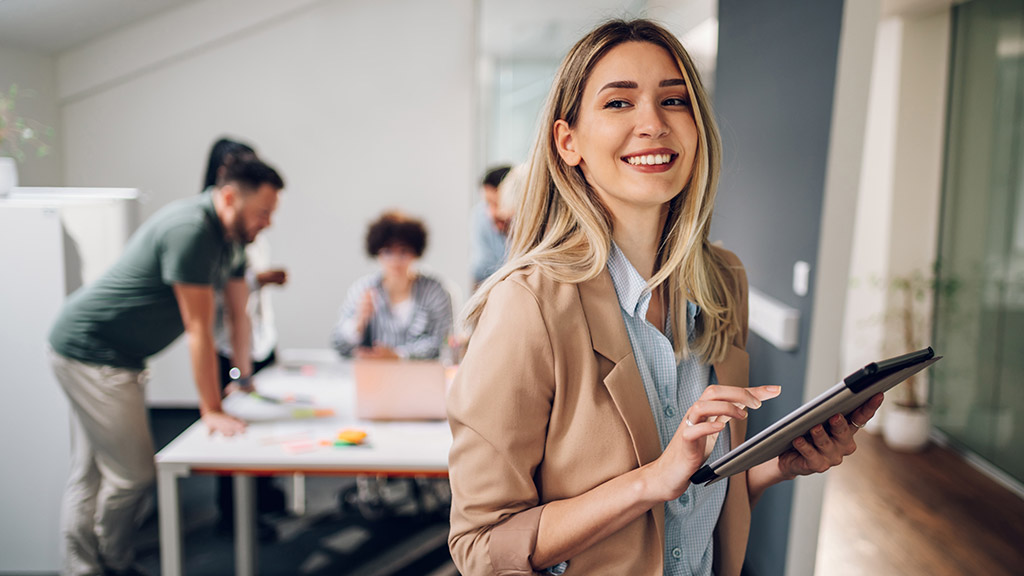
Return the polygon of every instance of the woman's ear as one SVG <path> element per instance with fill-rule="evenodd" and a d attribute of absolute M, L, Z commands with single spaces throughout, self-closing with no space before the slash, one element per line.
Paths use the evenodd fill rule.
<path fill-rule="evenodd" d="M 555 144 L 559 155 L 566 164 L 573 166 L 578 166 L 581 161 L 581 157 L 575 148 L 574 135 L 572 129 L 564 119 L 558 119 L 553 126 L 553 135 Z"/>

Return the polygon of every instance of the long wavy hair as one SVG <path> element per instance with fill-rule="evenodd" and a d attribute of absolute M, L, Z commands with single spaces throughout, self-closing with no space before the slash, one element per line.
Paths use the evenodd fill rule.
<path fill-rule="evenodd" d="M 606 266 L 612 239 L 612 217 L 577 166 L 570 166 L 561 160 L 554 141 L 554 123 L 561 118 L 574 128 L 578 120 L 583 92 L 596 64 L 614 47 L 627 42 L 645 42 L 664 48 L 675 59 L 689 91 L 699 140 L 689 181 L 668 204 L 668 214 L 653 275 L 648 284 L 651 290 L 663 285 L 675 335 L 686 335 L 686 300 L 691 300 L 700 307 L 696 338 L 690 343 L 686 337 L 673 338 L 676 358 L 684 358 L 691 352 L 710 364 L 723 359 L 739 326 L 731 274 L 721 256 L 711 246 L 708 238 L 721 164 L 721 142 L 708 97 L 691 59 L 677 38 L 652 20 L 610 20 L 590 32 L 573 47 L 560 65 L 545 105 L 541 125 L 526 166 L 527 171 L 511 227 L 507 263 L 482 284 L 465 307 L 466 325 L 474 328 L 494 286 L 517 270 L 534 267 L 557 282 L 580 283 L 598 276 Z"/>

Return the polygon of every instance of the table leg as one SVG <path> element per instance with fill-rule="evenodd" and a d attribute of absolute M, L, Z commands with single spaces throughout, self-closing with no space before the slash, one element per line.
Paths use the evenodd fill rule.
<path fill-rule="evenodd" d="M 167 466 L 158 466 L 158 507 L 160 542 L 161 572 L 164 576 L 182 576 L 182 551 L 181 512 L 178 499 L 178 482 L 179 472 Z"/>
<path fill-rule="evenodd" d="M 292 480 L 292 484 L 293 488 L 290 508 L 293 514 L 299 516 L 304 515 L 306 511 L 306 491 L 305 474 L 301 472 L 293 473 Z"/>
<path fill-rule="evenodd" d="M 250 475 L 236 472 L 233 477 L 235 524 L 235 550 L 236 576 L 254 576 L 256 569 L 255 511 L 254 478 Z"/>

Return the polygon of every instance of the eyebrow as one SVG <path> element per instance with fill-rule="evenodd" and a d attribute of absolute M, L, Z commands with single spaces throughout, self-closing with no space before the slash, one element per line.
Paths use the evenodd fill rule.
<path fill-rule="evenodd" d="M 599 93 L 607 89 L 636 89 L 639 87 L 637 83 L 633 81 L 615 81 L 605 84 L 599 91 Z M 659 87 L 663 87 L 686 86 L 686 81 L 682 78 L 665 79 L 659 83 Z"/>

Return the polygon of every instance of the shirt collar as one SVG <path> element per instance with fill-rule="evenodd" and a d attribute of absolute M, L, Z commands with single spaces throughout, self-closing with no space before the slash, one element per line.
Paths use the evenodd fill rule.
<path fill-rule="evenodd" d="M 646 282 L 612 240 L 607 265 L 621 308 L 631 317 L 646 317 L 651 295 Z M 695 319 L 699 311 L 699 307 L 691 301 L 687 300 L 686 304 L 687 322 L 687 332 L 691 337 L 694 331 Z"/>
<path fill-rule="evenodd" d="M 216 211 L 213 198 L 213 194 L 215 189 L 211 187 L 206 189 L 201 195 L 201 205 L 208 218 L 212 223 L 217 232 L 217 236 L 222 239 L 226 243 L 230 243 L 226 236 L 226 230 Z"/>
<path fill-rule="evenodd" d="M 613 241 L 612 240 L 607 265 L 621 308 L 631 317 L 645 317 L 651 294 L 646 282 Z"/>

